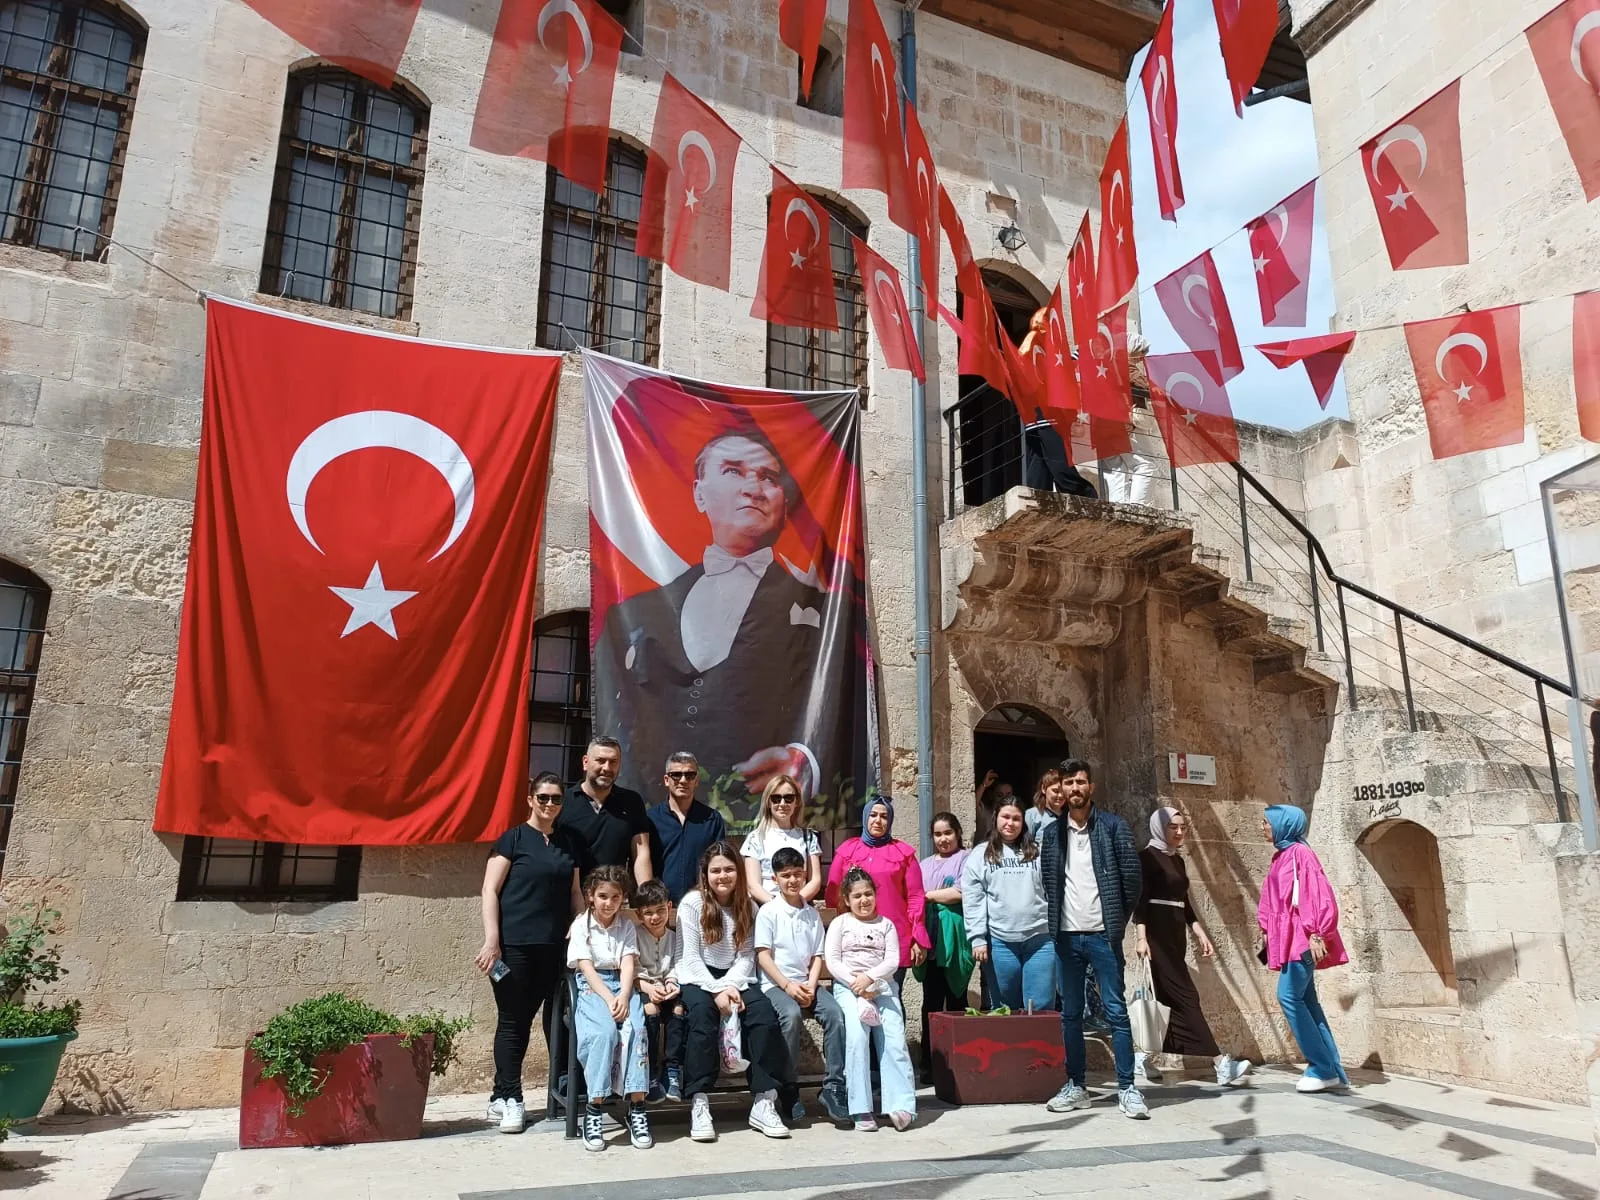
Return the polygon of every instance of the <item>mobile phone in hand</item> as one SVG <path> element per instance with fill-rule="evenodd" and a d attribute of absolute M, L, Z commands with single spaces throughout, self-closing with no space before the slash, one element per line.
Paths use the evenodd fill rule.
<path fill-rule="evenodd" d="M 492 983 L 498 983 L 508 976 L 511 972 L 507 964 L 501 959 L 496 959 L 492 965 L 488 973 L 488 977 Z"/>

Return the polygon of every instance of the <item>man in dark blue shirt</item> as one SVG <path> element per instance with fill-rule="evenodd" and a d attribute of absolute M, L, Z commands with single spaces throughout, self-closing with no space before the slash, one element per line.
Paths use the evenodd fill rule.
<path fill-rule="evenodd" d="M 667 761 L 664 779 L 669 798 L 649 809 L 651 855 L 659 877 L 666 886 L 674 903 L 698 885 L 700 858 L 708 846 L 727 837 L 726 825 L 720 813 L 695 799 L 699 778 L 699 766 L 693 754 L 681 750 L 672 754 Z"/>

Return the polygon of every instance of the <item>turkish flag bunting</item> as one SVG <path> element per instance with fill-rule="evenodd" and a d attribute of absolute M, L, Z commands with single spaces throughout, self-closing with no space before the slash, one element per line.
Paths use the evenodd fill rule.
<path fill-rule="evenodd" d="M 1593 291 L 1575 296 L 1573 314 L 1573 369 L 1580 433 L 1586 440 L 1600 442 L 1600 291 Z"/>
<path fill-rule="evenodd" d="M 1467 207 L 1459 121 L 1459 83 L 1457 79 L 1361 147 L 1363 168 L 1393 269 L 1400 270 L 1464 264 L 1468 261 Z"/>
<path fill-rule="evenodd" d="M 479 94 L 470 137 L 471 146 L 490 152 L 550 162 L 567 179 L 597 193 L 605 189 L 614 85 L 624 36 L 622 26 L 595 0 L 503 0 Z"/>
<path fill-rule="evenodd" d="M 1127 122 L 1125 117 L 1112 138 L 1100 177 L 1101 223 L 1097 269 L 1099 289 L 1096 309 L 1102 313 L 1117 305 L 1135 287 L 1138 270 L 1137 257 L 1133 236 L 1133 222 L 1129 179 L 1131 175 Z"/>
<path fill-rule="evenodd" d="M 736 161 L 741 142 L 738 134 L 710 108 L 669 73 L 663 77 L 647 163 L 636 243 L 637 254 L 662 261 L 683 278 L 727 291 L 730 285 L 732 243 L 732 196 Z"/>
<path fill-rule="evenodd" d="M 1263 69 L 1279 25 L 1279 0 L 1213 0 L 1214 9 L 1224 62 L 1237 114 L 1242 116 L 1244 99 L 1250 94 Z"/>
<path fill-rule="evenodd" d="M 1168 3 L 1164 9 L 1153 40 L 1141 70 L 1141 80 L 1147 104 L 1159 209 L 1164 220 L 1175 221 L 1177 209 L 1183 207 L 1184 199 L 1177 154 L 1178 106 L 1173 59 L 1173 3 Z"/>
<path fill-rule="evenodd" d="M 1069 256 L 1067 271 L 1069 291 L 1068 307 L 1073 341 L 1080 354 L 1086 354 L 1089 340 L 1094 333 L 1097 314 L 1097 298 L 1093 244 L 1087 212 L 1083 218 Z"/>
<path fill-rule="evenodd" d="M 1429 431 L 1433 457 L 1437 459 L 1490 448 L 1520 444 L 1524 437 L 1524 397 L 1520 358 L 1520 307 L 1513 305 L 1406 324 L 1404 329 Z"/>
<path fill-rule="evenodd" d="M 801 95 L 809 97 L 827 13 L 827 0 L 779 0 L 778 24 L 780 41 L 796 52 L 800 60 L 801 80 Z"/>
<path fill-rule="evenodd" d="M 1010 366 L 1003 352 L 1001 342 L 1009 343 L 1009 338 L 1001 326 L 990 296 L 982 282 L 980 268 L 971 261 L 957 276 L 957 284 L 962 302 L 958 371 L 962 375 L 976 375 L 1012 399 L 1025 419 L 1034 419 L 1024 410 L 1013 385 Z"/>
<path fill-rule="evenodd" d="M 1526 37 L 1588 201 L 1600 196 L 1600 40 L 1590 44 L 1588 37 L 1600 28 L 1600 0 L 1569 0 L 1526 29 Z"/>
<path fill-rule="evenodd" d="M 915 108 L 906 107 L 907 180 L 913 228 L 907 230 L 918 238 L 919 264 L 925 296 L 937 297 L 939 282 L 939 205 L 941 192 L 930 149 Z"/>
<path fill-rule="evenodd" d="M 1262 320 L 1269 327 L 1285 326 L 1300 327 L 1305 326 L 1311 260 L 1316 184 L 1314 179 L 1261 216 L 1249 222 L 1247 228 Z"/>
<path fill-rule="evenodd" d="M 159 832 L 317 845 L 458 842 L 491 840 L 523 815 L 527 781 L 529 673 L 537 559 L 561 356 L 552 353 L 479 350 L 366 332 L 211 299 L 207 305 L 207 354 L 198 479 L 172 711 L 154 823 Z"/>
<path fill-rule="evenodd" d="M 1217 379 L 1219 372 L 1212 353 L 1206 352 L 1147 356 L 1145 364 L 1151 384 L 1152 407 L 1173 467 L 1182 467 L 1214 462 L 1238 462 L 1240 453 L 1236 426 L 1226 389 Z"/>
<path fill-rule="evenodd" d="M 774 168 L 763 257 L 751 315 L 758 319 L 796 327 L 832 330 L 838 328 L 838 308 L 832 265 L 829 215 L 817 200 Z"/>
<path fill-rule="evenodd" d="M 1062 286 L 1059 282 L 1046 309 L 1046 322 L 1043 334 L 1035 338 L 1032 353 L 1033 365 L 1045 383 L 1047 414 L 1058 423 L 1071 420 L 1072 415 L 1083 408 L 1082 397 L 1072 356 Z M 1060 428 L 1064 438 L 1068 435 L 1068 430 Z"/>
<path fill-rule="evenodd" d="M 925 380 L 925 369 L 904 297 L 900 276 L 890 264 L 858 237 L 852 237 L 859 273 L 865 287 L 868 311 L 886 362 L 890 368 L 908 371 L 919 381 Z"/>
<path fill-rule="evenodd" d="M 1131 421 L 1131 380 L 1127 334 L 1128 304 L 1123 304 L 1101 315 L 1086 340 L 1079 343 L 1078 369 L 1084 410 L 1092 417 L 1123 423 Z"/>
<path fill-rule="evenodd" d="M 940 185 L 938 193 L 938 220 L 948 242 L 956 271 L 959 291 L 961 275 L 974 261 L 974 255 L 963 224 L 947 191 Z M 936 290 L 929 295 L 938 296 Z"/>
<path fill-rule="evenodd" d="M 1298 363 L 1304 363 L 1307 374 L 1321 407 L 1326 409 L 1330 399 L 1333 385 L 1357 335 L 1353 331 L 1311 337 L 1276 343 L 1261 344 L 1254 347 L 1277 368 L 1281 370 Z"/>
<path fill-rule="evenodd" d="M 898 103 L 897 72 L 892 45 L 873 0 L 849 0 L 845 59 L 842 187 L 881 191 L 887 196 L 889 220 L 907 232 L 915 232 L 907 180 L 907 156 Z"/>
<path fill-rule="evenodd" d="M 244 0 L 250 8 L 313 53 L 385 87 L 392 86 L 421 5 L 421 0 Z"/>
<path fill-rule="evenodd" d="M 1216 380 L 1220 385 L 1243 371 L 1243 360 L 1227 301 L 1209 249 L 1157 283 L 1154 289 L 1164 311 L 1185 345 L 1195 352 L 1210 355 L 1205 360 L 1208 366 L 1219 370 Z"/>

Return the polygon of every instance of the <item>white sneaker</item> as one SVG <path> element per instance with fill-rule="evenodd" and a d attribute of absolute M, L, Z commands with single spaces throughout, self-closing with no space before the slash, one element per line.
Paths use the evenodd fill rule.
<path fill-rule="evenodd" d="M 690 1127 L 690 1136 L 692 1140 L 702 1142 L 712 1142 L 718 1139 L 713 1124 L 708 1095 L 702 1092 L 693 1094 Z"/>
<path fill-rule="evenodd" d="M 1308 1071 L 1297 1081 L 1296 1091 L 1300 1093 L 1318 1093 L 1343 1087 L 1341 1081 L 1324 1079 L 1310 1075 Z"/>
<path fill-rule="evenodd" d="M 1045 1104 L 1048 1112 L 1059 1113 L 1088 1108 L 1091 1104 L 1091 1098 L 1083 1087 L 1069 1081 Z"/>
<path fill-rule="evenodd" d="M 750 1127 L 770 1138 L 779 1139 L 786 1139 L 790 1137 L 790 1132 L 779 1117 L 775 1102 L 775 1092 L 767 1091 L 758 1095 L 753 1104 L 748 1118 Z"/>
<path fill-rule="evenodd" d="M 1215 1065 L 1215 1076 L 1217 1084 L 1224 1087 L 1249 1083 L 1247 1077 L 1252 1069 L 1252 1064 L 1247 1060 L 1241 1060 L 1225 1054 Z"/>
<path fill-rule="evenodd" d="M 1149 1119 L 1150 1115 L 1149 1109 L 1141 1094 L 1135 1086 L 1120 1090 L 1118 1096 L 1118 1107 L 1122 1114 L 1130 1119 L 1143 1120 Z"/>
<path fill-rule="evenodd" d="M 508 1134 L 517 1134 L 523 1132 L 525 1125 L 525 1111 L 523 1101 L 515 1099 L 506 1099 L 501 1102 L 502 1106 L 500 1114 L 499 1131 Z"/>
<path fill-rule="evenodd" d="M 486 1115 L 489 1120 L 497 1122 L 502 1118 L 504 1110 L 504 1100 L 500 1098 L 496 1098 L 489 1101 Z"/>
<path fill-rule="evenodd" d="M 1135 1070 L 1136 1080 L 1140 1078 L 1149 1083 L 1159 1083 L 1163 1081 L 1163 1074 L 1153 1061 L 1153 1056 L 1143 1052 L 1138 1052 L 1135 1056 Z"/>

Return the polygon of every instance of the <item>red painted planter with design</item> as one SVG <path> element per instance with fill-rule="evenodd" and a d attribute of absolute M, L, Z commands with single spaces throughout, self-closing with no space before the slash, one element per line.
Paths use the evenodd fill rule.
<path fill-rule="evenodd" d="M 321 1146 L 419 1138 L 433 1060 L 433 1034 L 424 1034 L 405 1044 L 399 1035 L 371 1035 L 360 1043 L 317 1059 L 318 1072 L 329 1072 L 323 1091 L 308 1102 L 301 1117 L 289 1116 L 287 1099 L 277 1079 L 263 1079 L 259 1060 L 247 1044 L 244 1057 L 239 1135 L 241 1149 L 293 1146 Z"/>
<path fill-rule="evenodd" d="M 933 1082 L 936 1095 L 944 1102 L 961 1105 L 1042 1102 L 1054 1096 L 1065 1080 L 1063 1041 L 1059 1013 L 1049 1011 L 1005 1016 L 973 1016 L 957 1013 L 933 1013 L 929 1017 Z"/>

